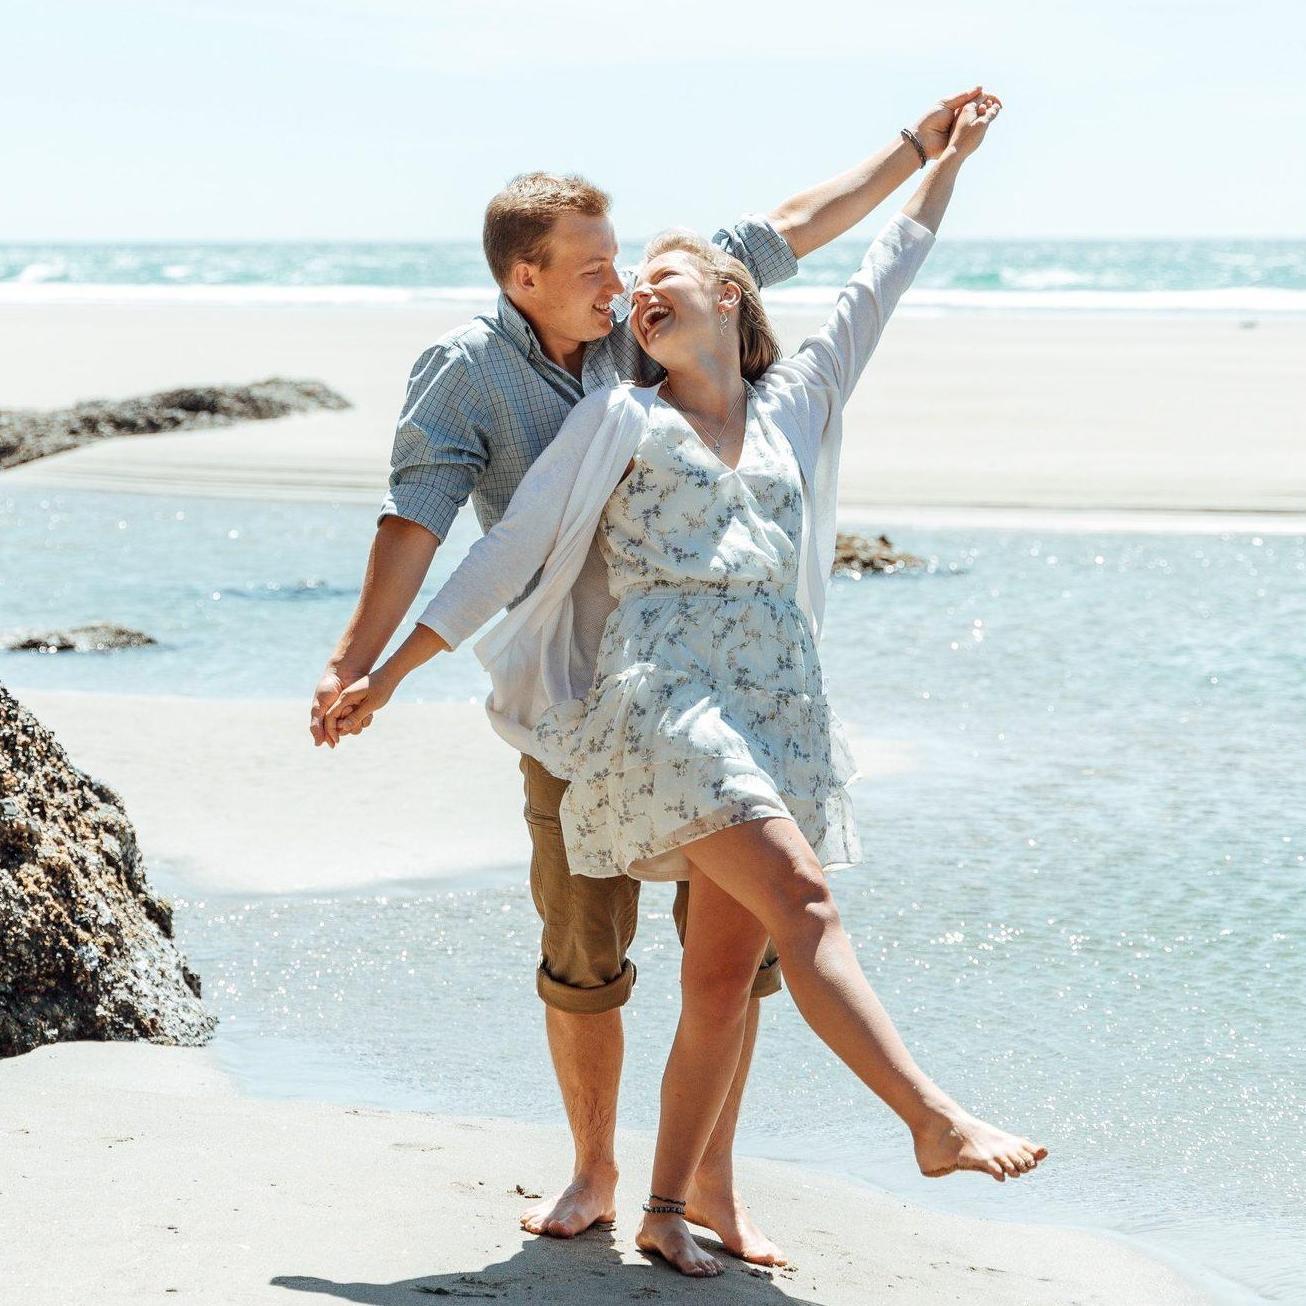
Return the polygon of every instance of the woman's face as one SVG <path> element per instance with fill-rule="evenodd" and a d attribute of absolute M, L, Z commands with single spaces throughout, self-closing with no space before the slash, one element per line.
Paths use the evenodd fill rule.
<path fill-rule="evenodd" d="M 648 260 L 639 270 L 632 296 L 632 328 L 637 341 L 648 354 L 666 369 L 674 370 L 676 364 L 719 348 L 725 342 L 718 324 L 718 314 L 725 301 L 733 298 L 735 288 L 708 277 L 698 262 L 685 251 L 672 250 Z"/>

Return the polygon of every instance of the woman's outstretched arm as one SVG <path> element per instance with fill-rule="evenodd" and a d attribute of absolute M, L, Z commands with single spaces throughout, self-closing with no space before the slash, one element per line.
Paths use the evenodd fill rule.
<path fill-rule="evenodd" d="M 1001 110 L 1001 101 L 994 97 L 986 97 L 983 101 L 969 102 L 959 112 L 950 141 L 934 168 L 930 170 L 916 191 L 903 207 L 903 213 L 933 233 L 937 233 L 951 199 L 956 179 L 962 163 L 980 147 L 988 127 Z"/>
<path fill-rule="evenodd" d="M 437 655 L 455 648 L 496 614 L 523 594 L 554 546 L 586 454 L 609 407 L 611 391 L 589 396 L 576 407 L 552 442 L 533 463 L 515 491 L 503 518 L 475 543 L 419 617 L 414 630 L 383 664 L 345 688 L 323 717 L 323 729 L 333 746 L 341 735 L 358 733 L 370 724 L 373 714 L 386 704 L 405 676 Z"/>
<path fill-rule="evenodd" d="M 886 146 L 854 166 L 783 201 L 768 215 L 772 225 L 786 240 L 798 259 L 839 237 L 864 218 L 919 168 L 923 162 L 914 144 L 897 135 Z M 983 87 L 978 86 L 938 101 L 914 122 L 914 135 L 929 159 L 938 158 L 948 145 L 956 112 L 970 100 L 983 98 Z"/>
<path fill-rule="evenodd" d="M 901 211 L 876 237 L 859 269 L 841 291 L 829 318 L 794 354 L 776 366 L 778 380 L 789 370 L 807 393 L 815 418 L 846 403 L 877 345 L 890 315 L 927 256 L 950 200 L 960 165 L 978 146 L 987 127 L 1001 107 L 996 97 L 968 103 L 958 112 L 949 144 Z"/>
<path fill-rule="evenodd" d="M 610 407 L 612 391 L 589 395 L 574 408 L 554 439 L 529 468 L 516 489 L 502 519 L 471 546 L 467 554 L 417 619 L 420 626 L 437 633 L 449 648 L 455 648 L 498 613 L 522 596 L 554 547 L 583 462 Z"/>

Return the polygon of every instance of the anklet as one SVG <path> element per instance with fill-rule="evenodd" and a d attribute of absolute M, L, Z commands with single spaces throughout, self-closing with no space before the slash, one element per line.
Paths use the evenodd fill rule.
<path fill-rule="evenodd" d="M 665 1198 L 651 1193 L 648 1200 L 641 1206 L 644 1212 L 652 1214 L 673 1214 L 683 1217 L 685 1213 L 686 1200 L 682 1199 Z"/>

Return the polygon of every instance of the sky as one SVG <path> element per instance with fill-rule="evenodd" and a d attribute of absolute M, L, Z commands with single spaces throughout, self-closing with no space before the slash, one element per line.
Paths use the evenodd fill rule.
<path fill-rule="evenodd" d="M 478 237 L 484 202 L 515 172 L 536 168 L 582 172 L 613 194 L 619 234 L 634 239 L 671 224 L 710 229 L 743 211 L 760 210 L 872 153 L 941 96 L 980 81 L 1004 97 L 1005 110 L 965 172 L 947 222 L 952 238 L 1306 236 L 1306 5 L 1297 0 L 985 0 L 885 4 L 872 0 L 672 0 L 634 5 L 605 0 L 54 0 L 20 7 L 10 0 L 0 55 L 0 112 L 6 125 L 0 240 L 411 240 Z"/>

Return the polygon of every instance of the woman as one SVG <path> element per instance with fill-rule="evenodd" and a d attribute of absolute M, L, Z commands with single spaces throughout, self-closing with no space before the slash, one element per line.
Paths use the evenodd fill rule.
<path fill-rule="evenodd" d="M 495 685 L 488 709 L 499 732 L 570 782 L 561 817 L 574 873 L 690 880 L 681 1019 L 666 1070 L 652 1190 L 636 1241 L 690 1275 L 711 1276 L 723 1267 L 695 1242 L 684 1219 L 684 1195 L 721 1109 L 742 1045 L 748 995 L 769 935 L 774 940 L 796 1002 L 815 1032 L 909 1125 L 920 1167 L 929 1176 L 976 1168 L 1000 1180 L 1032 1170 L 1047 1150 L 969 1116 L 917 1067 L 862 973 L 828 891 L 824 871 L 861 859 L 848 785 L 855 773 L 842 733 L 826 704 L 815 646 L 832 559 L 841 410 L 876 344 L 884 321 L 929 250 L 962 162 L 976 149 L 1001 105 L 988 97 L 960 110 L 948 149 L 899 217 L 879 236 L 822 330 L 789 358 L 781 358 L 755 286 L 743 266 L 694 237 L 669 234 L 651 244 L 632 298 L 635 336 L 668 375 L 658 387 L 621 387 L 583 400 L 525 478 L 502 522 L 476 543 L 398 651 L 373 674 L 349 687 L 327 713 L 332 728 L 356 732 L 387 702 L 405 673 L 461 641 L 524 590 L 543 563 L 537 585 L 476 648 Z M 582 629 L 570 596 L 597 573 L 616 602 L 601 631 Z"/>

